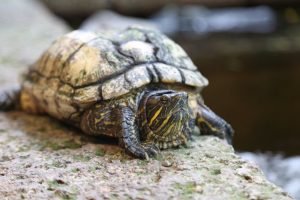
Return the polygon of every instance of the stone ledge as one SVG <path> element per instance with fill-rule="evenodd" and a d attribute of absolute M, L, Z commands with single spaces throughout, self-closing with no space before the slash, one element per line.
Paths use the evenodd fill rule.
<path fill-rule="evenodd" d="M 135 159 L 125 154 L 124 150 L 113 144 L 104 144 L 98 139 L 85 136 L 78 131 L 70 129 L 53 119 L 45 116 L 31 116 L 20 112 L 0 113 L 0 195 L 1 199 L 13 199 L 17 198 L 34 199 L 64 198 L 69 199 L 86 198 L 149 199 L 158 198 L 165 199 L 169 198 L 188 199 L 292 199 L 287 194 L 273 184 L 267 181 L 258 167 L 244 161 L 238 156 L 234 154 L 233 148 L 215 137 L 196 136 L 194 141 L 190 143 L 190 147 L 164 151 L 160 157 L 149 161 Z"/>

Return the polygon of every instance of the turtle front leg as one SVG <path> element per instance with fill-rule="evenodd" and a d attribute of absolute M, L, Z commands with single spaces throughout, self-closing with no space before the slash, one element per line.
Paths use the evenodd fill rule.
<path fill-rule="evenodd" d="M 0 90 L 0 110 L 6 111 L 14 109 L 19 105 L 20 93 L 20 86 L 10 86 L 8 87 L 1 87 Z"/>
<path fill-rule="evenodd" d="M 203 135 L 213 135 L 218 137 L 222 139 L 226 139 L 229 144 L 232 144 L 232 139 L 234 132 L 230 124 L 229 124 L 223 119 L 216 114 L 210 109 L 205 105 L 199 101 L 198 103 L 198 107 L 197 114 L 195 122 L 199 129 L 200 129 L 200 133 Z"/>
<path fill-rule="evenodd" d="M 139 135 L 139 131 L 138 127 L 136 123 L 136 115 L 130 108 L 126 107 L 111 107 L 107 104 L 101 104 L 97 104 L 92 107 L 85 112 L 82 117 L 80 126 L 83 131 L 88 134 L 97 136 L 98 135 L 105 135 L 119 138 L 119 142 L 120 146 L 124 147 L 127 152 L 139 158 L 146 159 L 150 157 L 158 154 L 159 150 L 154 144 L 150 143 L 141 143 Z"/>
<path fill-rule="evenodd" d="M 120 128 L 120 138 L 119 140 L 121 145 L 123 145 L 127 151 L 137 157 L 145 159 L 149 159 L 149 157 L 155 156 L 159 153 L 159 149 L 152 143 L 141 143 L 139 135 L 139 132 L 138 127 L 136 121 L 136 115 L 130 108 L 124 107 L 119 110 Z"/>

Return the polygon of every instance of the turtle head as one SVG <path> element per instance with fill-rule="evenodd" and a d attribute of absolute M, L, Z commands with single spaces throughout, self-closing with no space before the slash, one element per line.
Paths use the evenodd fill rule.
<path fill-rule="evenodd" d="M 188 96 L 186 92 L 178 92 L 170 90 L 154 92 L 147 98 L 146 105 L 146 121 L 149 132 L 147 135 L 147 139 L 153 140 L 162 149 L 179 145 L 186 142 L 187 138 L 186 134 L 184 134 L 184 130 L 190 117 L 188 103 Z"/>

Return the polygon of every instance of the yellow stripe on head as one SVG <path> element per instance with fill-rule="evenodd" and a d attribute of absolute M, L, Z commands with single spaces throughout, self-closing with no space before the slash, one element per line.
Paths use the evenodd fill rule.
<path fill-rule="evenodd" d="M 161 112 L 162 108 L 161 106 L 158 111 L 157 110 L 151 119 L 149 123 L 149 126 L 151 126 L 153 122 Z"/>

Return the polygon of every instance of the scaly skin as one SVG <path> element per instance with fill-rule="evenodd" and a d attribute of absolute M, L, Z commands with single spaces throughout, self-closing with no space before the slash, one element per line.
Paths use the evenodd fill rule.
<path fill-rule="evenodd" d="M 120 146 L 124 147 L 127 152 L 139 158 L 147 159 L 158 154 L 160 149 L 172 148 L 186 143 L 190 139 L 191 133 L 194 128 L 194 123 L 200 130 L 201 134 L 206 135 L 213 135 L 226 140 L 231 143 L 233 132 L 231 126 L 213 112 L 198 99 L 196 110 L 197 115 L 193 119 L 190 110 L 196 108 L 190 108 L 187 100 L 188 96 L 187 93 L 170 90 L 161 90 L 157 89 L 149 92 L 141 92 L 126 98 L 113 101 L 100 102 L 85 111 L 81 118 L 80 128 L 87 134 L 94 135 L 104 135 L 118 137 Z M 18 89 L 14 88 L 7 88 L 0 91 L 0 110 L 10 110 L 20 106 L 20 93 Z M 34 105 L 29 99 L 23 98 L 22 105 Z"/>
<path fill-rule="evenodd" d="M 118 137 L 121 146 L 125 148 L 126 151 L 135 156 L 143 159 L 147 159 L 158 154 L 160 149 L 172 148 L 181 145 L 185 145 L 190 138 L 195 124 L 199 127 L 201 134 L 213 135 L 226 140 L 231 143 L 233 132 L 231 126 L 213 112 L 199 100 L 198 105 L 196 118 L 192 118 L 189 105 L 187 101 L 188 97 L 187 93 L 170 90 L 157 89 L 152 91 L 139 93 L 135 96 L 109 102 L 96 104 L 85 112 L 82 117 L 81 124 L 81 128 L 85 133 L 95 135 L 105 135 Z"/>

